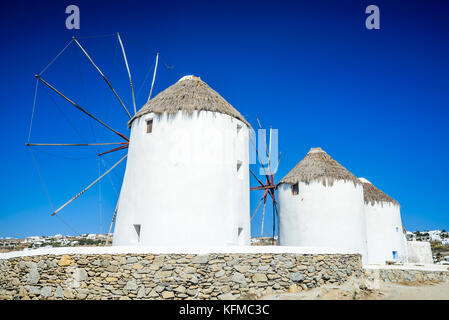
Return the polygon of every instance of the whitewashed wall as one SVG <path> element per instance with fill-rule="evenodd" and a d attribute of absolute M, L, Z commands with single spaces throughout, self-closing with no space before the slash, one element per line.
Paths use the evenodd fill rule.
<path fill-rule="evenodd" d="M 113 245 L 189 246 L 205 246 L 248 245 L 250 241 L 249 200 L 248 133 L 248 127 L 243 122 L 227 115 L 202 110 L 191 115 L 181 111 L 173 115 L 161 115 L 147 114 L 135 120 L 132 124 L 128 157 L 124 180 L 121 192 L 114 235 Z M 153 133 L 146 134 L 146 120 L 153 118 Z M 134 227 L 135 223 L 141 225 L 140 242 Z M 241 167 L 237 172 L 237 162 L 241 162 Z"/>
<path fill-rule="evenodd" d="M 363 201 L 363 189 L 361 185 L 354 186 L 353 182 L 335 181 L 333 186 L 325 186 L 320 182 L 312 182 L 308 184 L 300 182 L 298 195 L 292 195 L 290 184 L 281 184 L 278 189 L 279 205 L 279 233 L 280 245 L 293 246 L 304 246 L 340 248 L 350 252 L 362 254 L 362 260 L 365 264 L 367 257 L 367 245 Z"/>
<path fill-rule="evenodd" d="M 406 245 L 402 228 L 401 216 L 400 211 L 400 206 L 389 202 L 377 202 L 373 205 L 370 203 L 365 203 L 366 228 L 367 232 L 368 250 L 368 264 L 385 264 L 385 261 L 393 261 L 393 251 L 396 251 L 398 255 L 396 260 L 406 262 L 407 258 Z"/>
<path fill-rule="evenodd" d="M 407 241 L 407 245 L 408 261 L 409 263 L 426 264 L 433 264 L 433 259 L 432 254 L 431 247 L 429 242 L 417 241 Z"/>

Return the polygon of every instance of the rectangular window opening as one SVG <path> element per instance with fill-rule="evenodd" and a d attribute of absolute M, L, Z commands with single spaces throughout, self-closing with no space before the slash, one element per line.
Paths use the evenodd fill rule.
<path fill-rule="evenodd" d="M 237 134 L 239 134 L 241 129 L 242 129 L 242 126 L 239 124 L 238 123 L 236 127 L 237 131 Z"/>
<path fill-rule="evenodd" d="M 146 133 L 152 133 L 153 123 L 153 119 L 150 119 L 146 121 Z"/>
<path fill-rule="evenodd" d="M 296 184 L 292 185 L 291 188 L 292 195 L 298 195 L 299 191 L 299 187 L 297 182 Z"/>
<path fill-rule="evenodd" d="M 240 237 L 243 230 L 242 226 L 241 228 L 240 226 L 238 229 L 238 237 Z"/>
<path fill-rule="evenodd" d="M 237 163 L 236 168 L 238 173 L 239 173 L 242 166 L 242 161 L 237 161 Z"/>
<path fill-rule="evenodd" d="M 243 168 L 243 162 L 239 160 L 238 160 L 236 165 L 236 169 L 237 175 L 239 179 L 243 179 L 244 175 L 243 176 L 243 171 L 242 166 Z"/>
<path fill-rule="evenodd" d="M 137 237 L 139 244 L 140 242 L 140 237 L 141 225 L 139 224 L 135 224 L 133 225 L 136 232 Z"/>

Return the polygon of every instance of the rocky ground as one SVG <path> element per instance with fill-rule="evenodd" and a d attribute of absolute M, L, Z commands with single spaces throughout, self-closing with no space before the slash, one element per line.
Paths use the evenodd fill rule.
<path fill-rule="evenodd" d="M 296 291 L 291 289 L 289 293 L 272 295 L 268 295 L 262 298 L 265 300 L 449 300 L 449 283 L 445 282 L 435 283 L 436 282 L 416 283 L 390 283 L 386 282 L 372 283 L 356 279 L 352 279 L 341 285 L 337 286 L 333 285 L 327 285 L 309 290 L 305 291 Z"/>

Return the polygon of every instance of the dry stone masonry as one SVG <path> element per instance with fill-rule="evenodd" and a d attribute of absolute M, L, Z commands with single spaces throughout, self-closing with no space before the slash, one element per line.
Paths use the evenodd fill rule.
<path fill-rule="evenodd" d="M 365 276 L 367 280 L 372 281 L 379 280 L 384 282 L 405 283 L 413 283 L 436 282 L 449 282 L 449 272 L 445 271 L 427 271 L 415 270 L 393 269 L 378 269 L 374 270 L 365 270 Z"/>
<path fill-rule="evenodd" d="M 168 254 L 155 255 L 147 254 L 75 254 L 71 255 L 47 255 L 22 257 L 0 260 L 0 299 L 224 299 L 256 298 L 265 295 L 286 292 L 290 290 L 304 290 L 329 283 L 341 284 L 351 277 L 362 277 L 363 273 L 360 255 L 336 254 L 315 255 L 295 254 L 212 254 L 202 255 Z"/>

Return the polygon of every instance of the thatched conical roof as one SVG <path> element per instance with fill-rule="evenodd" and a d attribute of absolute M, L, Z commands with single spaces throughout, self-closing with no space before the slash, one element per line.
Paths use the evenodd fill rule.
<path fill-rule="evenodd" d="M 372 206 L 376 203 L 380 203 L 385 202 L 392 203 L 396 205 L 400 204 L 395 200 L 377 188 L 370 182 L 366 179 L 364 178 L 360 178 L 358 179 L 362 182 L 364 193 L 364 202 L 368 204 L 369 202 Z"/>
<path fill-rule="evenodd" d="M 333 185 L 333 182 L 337 180 L 351 181 L 356 185 L 361 183 L 355 176 L 336 161 L 328 155 L 325 151 L 320 148 L 312 148 L 308 153 L 305 158 L 298 163 L 280 182 L 281 183 L 295 184 L 299 182 L 304 182 L 309 183 L 313 181 L 321 181 L 325 185 Z"/>
<path fill-rule="evenodd" d="M 145 114 L 153 112 L 157 114 L 167 113 L 174 114 L 180 111 L 187 111 L 190 115 L 194 111 L 211 111 L 226 114 L 232 117 L 239 119 L 250 127 L 249 123 L 245 119 L 236 109 L 198 77 L 192 76 L 185 76 L 179 80 L 174 84 L 161 92 L 144 105 L 128 123 L 129 126 L 137 118 Z"/>

